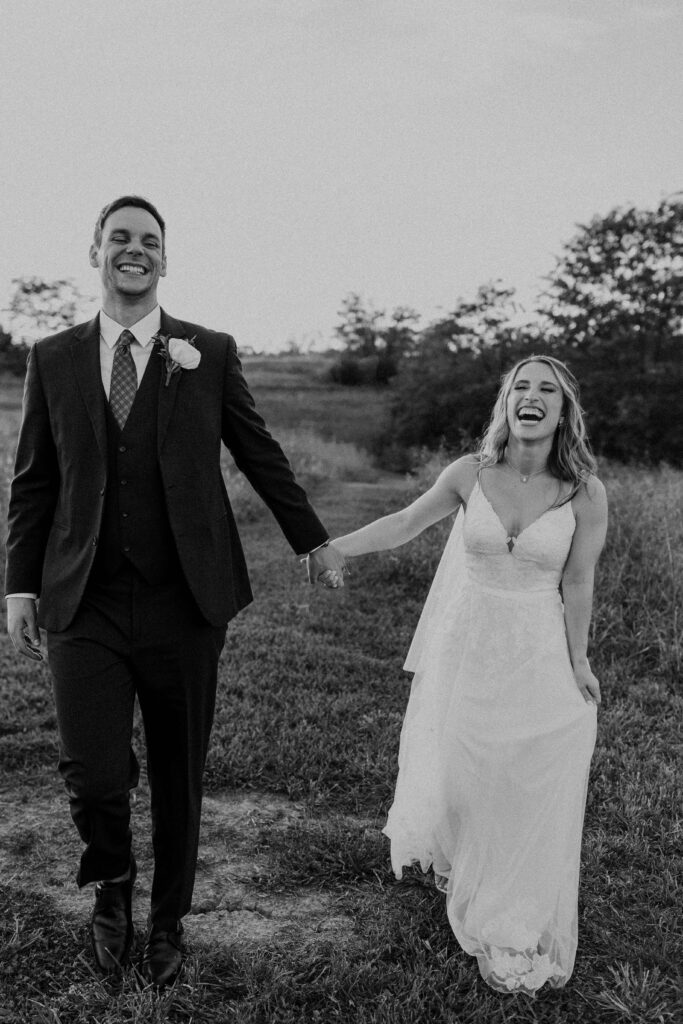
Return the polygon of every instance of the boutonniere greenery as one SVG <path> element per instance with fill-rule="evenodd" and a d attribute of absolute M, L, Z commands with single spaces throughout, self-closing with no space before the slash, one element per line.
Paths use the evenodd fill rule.
<path fill-rule="evenodd" d="M 158 353 L 164 361 L 166 371 L 165 386 L 169 385 L 172 375 L 181 370 L 191 370 L 196 368 L 201 360 L 201 354 L 197 349 L 195 343 L 196 335 L 190 339 L 173 337 L 159 333 L 153 337 L 158 346 Z"/>

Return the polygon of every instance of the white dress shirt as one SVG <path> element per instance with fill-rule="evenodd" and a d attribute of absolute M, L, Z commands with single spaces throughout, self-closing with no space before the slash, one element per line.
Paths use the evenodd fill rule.
<path fill-rule="evenodd" d="M 135 366 L 139 385 L 153 349 L 152 338 L 160 331 L 160 308 L 158 304 L 151 312 L 127 329 L 134 335 L 137 344 L 131 344 L 131 352 Z M 109 397 L 115 346 L 121 333 L 125 328 L 110 317 L 102 310 L 100 316 L 100 362 L 102 381 L 106 395 Z"/>
<path fill-rule="evenodd" d="M 137 344 L 130 344 L 139 385 L 153 349 L 152 338 L 160 331 L 160 308 L 158 304 L 152 311 L 128 329 L 135 337 Z M 115 346 L 121 333 L 125 328 L 110 317 L 102 310 L 100 314 L 100 364 L 102 381 L 105 393 L 109 397 Z M 16 593 L 6 595 L 6 597 L 24 597 L 34 599 L 38 598 L 35 593 Z"/>

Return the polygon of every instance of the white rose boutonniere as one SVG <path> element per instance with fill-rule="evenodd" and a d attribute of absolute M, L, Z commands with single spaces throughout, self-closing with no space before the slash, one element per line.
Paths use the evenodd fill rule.
<path fill-rule="evenodd" d="M 160 347 L 158 353 L 165 362 L 166 372 L 165 386 L 168 386 L 172 375 L 181 370 L 191 370 L 196 368 L 201 360 L 201 354 L 195 346 L 195 335 L 192 339 L 177 338 L 159 334 L 154 337 Z"/>

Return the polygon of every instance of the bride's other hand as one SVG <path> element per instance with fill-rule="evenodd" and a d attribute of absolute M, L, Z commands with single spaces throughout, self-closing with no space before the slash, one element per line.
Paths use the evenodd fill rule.
<path fill-rule="evenodd" d="M 587 664 L 574 668 L 574 676 L 577 686 L 587 703 L 595 703 L 598 707 L 601 703 L 600 685 L 598 680 Z"/>

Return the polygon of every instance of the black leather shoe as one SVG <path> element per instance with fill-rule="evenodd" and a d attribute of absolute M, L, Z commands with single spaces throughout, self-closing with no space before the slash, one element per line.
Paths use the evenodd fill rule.
<path fill-rule="evenodd" d="M 96 961 L 100 969 L 108 973 L 121 968 L 127 963 L 133 940 L 134 931 L 132 919 L 132 891 L 137 871 L 134 857 L 131 862 L 129 879 L 119 882 L 102 881 L 95 886 L 95 903 L 91 920 L 91 940 Z"/>
<path fill-rule="evenodd" d="M 142 971 L 144 978 L 149 982 L 158 987 L 169 986 L 175 979 L 182 964 L 183 955 L 182 940 L 183 928 L 181 923 L 177 921 L 177 926 L 173 929 L 168 930 L 152 925 L 149 931 L 143 954 Z"/>

